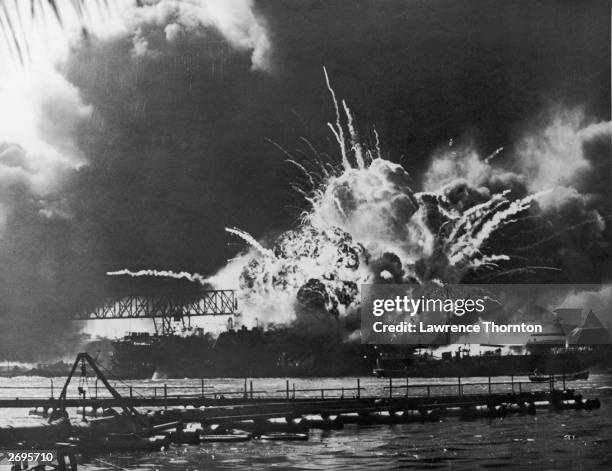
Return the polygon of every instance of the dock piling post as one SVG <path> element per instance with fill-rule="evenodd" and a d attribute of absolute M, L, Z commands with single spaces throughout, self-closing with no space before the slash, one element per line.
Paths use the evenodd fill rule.
<path fill-rule="evenodd" d="M 389 397 L 392 398 L 393 394 L 393 385 L 392 378 L 390 375 L 389 380 Z"/>
<path fill-rule="evenodd" d="M 357 378 L 357 396 L 358 400 L 360 397 L 360 393 L 361 389 L 360 384 L 360 378 Z"/>
<path fill-rule="evenodd" d="M 254 381 L 250 380 L 250 385 L 249 383 L 250 391 L 250 398 L 252 401 L 253 397 L 253 382 Z"/>
<path fill-rule="evenodd" d="M 462 387 L 461 382 L 461 378 L 459 375 L 458 380 L 458 395 L 461 396 L 462 394 Z"/>
<path fill-rule="evenodd" d="M 167 397 L 167 384 L 164 384 L 164 409 L 166 412 L 168 408 Z"/>
<path fill-rule="evenodd" d="M 51 393 L 51 399 L 54 399 L 54 386 L 53 379 L 50 380 L 51 385 L 50 383 Z"/>
<path fill-rule="evenodd" d="M 514 395 L 514 376 L 515 375 L 511 374 L 511 384 L 512 392 Z"/>
<path fill-rule="evenodd" d="M 133 386 L 130 385 L 129 388 L 129 396 L 132 401 L 133 398 Z"/>
<path fill-rule="evenodd" d="M 286 399 L 289 400 L 289 380 L 286 380 Z"/>
<path fill-rule="evenodd" d="M 295 383 L 296 382 L 292 383 L 292 397 L 294 400 L 296 396 L 296 392 Z"/>
<path fill-rule="evenodd" d="M 409 392 L 409 378 L 407 375 L 406 380 L 406 388 L 405 397 L 408 398 Z"/>
<path fill-rule="evenodd" d="M 203 399 L 205 394 L 204 391 L 204 380 L 205 379 L 201 378 L 201 395 Z"/>
<path fill-rule="evenodd" d="M 489 375 L 488 380 L 488 393 L 490 397 L 491 394 L 491 378 Z"/>

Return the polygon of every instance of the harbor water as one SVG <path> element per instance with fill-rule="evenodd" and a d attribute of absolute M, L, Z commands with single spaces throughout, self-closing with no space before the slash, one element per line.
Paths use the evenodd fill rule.
<path fill-rule="evenodd" d="M 562 469 L 587 470 L 612 468 L 612 375 L 592 374 L 589 380 L 569 382 L 566 387 L 575 389 L 588 399 L 598 397 L 602 402 L 599 410 L 568 410 L 560 412 L 541 410 L 535 415 L 510 415 L 502 419 L 460 420 L 456 418 L 445 418 L 438 422 L 364 426 L 347 424 L 343 430 L 331 431 L 311 430 L 308 442 L 279 442 L 255 440 L 243 443 L 219 443 L 195 445 L 172 445 L 164 451 L 152 453 L 125 453 L 101 455 L 87 459 L 78 469 L 86 471 L 135 470 L 142 471 L 167 470 L 175 471 L 279 469 L 320 469 L 339 470 L 370 469 L 444 469 L 449 470 L 500 469 Z M 49 387 L 51 379 L 34 377 L 0 378 L 0 395 L 5 398 L 45 395 L 46 390 L 14 389 L 18 387 Z M 349 389 L 355 387 L 357 378 L 300 378 L 288 380 L 299 389 L 347 387 L 346 395 L 355 393 Z M 168 385 L 174 394 L 192 392 L 202 381 L 186 380 L 129 381 L 114 383 L 121 388 Z M 205 381 L 206 394 L 235 391 L 245 387 L 242 379 L 209 379 Z M 360 378 L 363 395 L 388 395 L 388 379 Z M 27 415 L 28 411 L 21 409 L 0 410 L 0 425 L 21 424 L 35 419 Z M 280 398 L 286 381 L 280 378 L 254 379 L 254 392 L 278 390 Z M 439 379 L 410 379 L 410 384 L 427 383 L 451 383 L 457 379 L 443 378 Z M 53 380 L 56 395 L 61 388 L 64 379 L 57 378 Z M 487 378 L 464 378 L 465 382 L 486 382 Z M 393 383 L 399 386 L 405 381 L 397 378 Z M 511 381 L 506 376 L 492 381 Z M 93 383 L 85 385 L 91 393 Z M 399 388 L 396 394 L 405 394 Z M 515 378 L 518 382 L 527 378 Z"/>

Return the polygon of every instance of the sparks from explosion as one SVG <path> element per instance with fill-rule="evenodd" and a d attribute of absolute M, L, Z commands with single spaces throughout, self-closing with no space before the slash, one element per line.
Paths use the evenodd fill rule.
<path fill-rule="evenodd" d="M 298 159 L 273 142 L 304 175 L 310 188 L 297 187 L 311 207 L 304 213 L 300 226 L 281 235 L 270 250 L 248 233 L 236 228 L 227 228 L 228 233 L 240 237 L 250 247 L 243 255 L 234 259 L 216 275 L 205 279 L 199 275 L 197 280 L 221 288 L 232 287 L 239 290 L 239 296 L 244 312 L 249 314 L 246 325 L 256 318 L 264 322 L 291 323 L 304 306 L 342 315 L 359 306 L 359 285 L 370 282 L 419 282 L 458 283 L 468 273 L 485 273 L 481 277 L 558 269 L 550 266 L 524 266 L 503 268 L 503 264 L 515 258 L 509 253 L 496 253 L 488 246 L 492 237 L 506 228 L 529 217 L 533 204 L 548 192 L 544 191 L 513 199 L 507 189 L 465 207 L 451 203 L 448 195 L 449 183 L 422 193 L 412 191 L 410 177 L 402 166 L 382 158 L 377 133 L 373 152 L 360 142 L 351 110 L 344 101 L 339 104 L 325 68 L 325 80 L 335 110 L 335 122 L 327 124 L 338 143 L 341 160 L 339 167 L 324 161 L 311 143 L 303 139 L 314 156 L 313 162 Z M 123 270 L 112 274 L 129 274 L 133 276 L 175 276 L 162 271 L 148 270 L 137 272 Z M 483 160 L 475 156 L 478 165 L 485 166 L 502 151 L 501 147 Z M 442 221 L 437 229 L 428 222 L 433 210 Z M 426 273 L 417 269 L 419 264 L 428 266 Z"/>

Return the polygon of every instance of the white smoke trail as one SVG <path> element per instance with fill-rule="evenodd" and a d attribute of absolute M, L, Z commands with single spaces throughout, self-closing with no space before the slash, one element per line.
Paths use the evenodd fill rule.
<path fill-rule="evenodd" d="M 239 237 L 245 241 L 248 244 L 257 250 L 261 255 L 270 257 L 271 258 L 275 258 L 274 253 L 270 250 L 265 248 L 258 242 L 252 236 L 246 232 L 236 228 L 226 228 L 226 231 Z"/>
<path fill-rule="evenodd" d="M 107 275 L 112 276 L 123 276 L 125 275 L 133 277 L 158 277 L 178 279 L 185 279 L 192 282 L 198 282 L 203 285 L 207 285 L 207 278 L 197 273 L 191 273 L 183 271 L 181 272 L 177 272 L 166 270 L 157 270 L 149 269 L 136 271 L 132 271 L 127 269 L 122 269 L 122 270 L 107 272 Z"/>
<path fill-rule="evenodd" d="M 339 145 L 342 161 L 344 168 L 350 168 L 350 164 L 348 158 L 346 148 L 346 143 L 344 135 L 343 126 L 341 125 L 340 112 L 334 89 L 331 86 L 328 74 L 326 69 L 324 66 L 323 69 L 326 84 L 331 96 L 335 111 L 335 115 L 336 119 L 335 126 L 328 122 L 327 124 L 335 137 Z"/>
<path fill-rule="evenodd" d="M 498 231 L 509 224 L 516 222 L 518 217 L 529 209 L 533 200 L 549 192 L 542 192 L 514 201 L 509 201 L 506 196 L 508 191 L 494 195 L 491 200 L 473 207 L 466 211 L 456 224 L 455 228 L 449 237 L 448 259 L 452 265 L 464 264 L 481 265 L 484 259 L 474 260 L 474 258 L 482 255 L 481 248 L 494 232 Z M 489 263 L 495 260 L 509 259 L 507 255 L 501 254 L 492 259 L 489 255 L 485 260 Z"/>

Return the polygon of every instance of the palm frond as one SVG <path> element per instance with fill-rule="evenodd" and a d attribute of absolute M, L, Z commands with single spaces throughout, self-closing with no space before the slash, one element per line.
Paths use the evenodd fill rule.
<path fill-rule="evenodd" d="M 30 0 L 28 5 L 27 0 L 0 0 L 0 50 L 5 50 L 4 54 L 13 57 L 13 61 L 23 66 L 31 59 L 30 45 L 31 41 L 31 33 L 35 25 L 54 26 L 50 24 L 51 20 L 62 29 L 79 25 L 66 25 L 67 20 L 76 18 L 80 22 L 80 29 L 85 32 L 89 30 L 88 22 L 100 23 L 100 15 L 111 15 L 112 6 L 108 0 Z M 136 6 L 142 7 L 144 3 L 140 0 L 136 0 Z"/>
<path fill-rule="evenodd" d="M 48 3 L 56 17 L 57 20 L 59 24 L 63 26 L 62 16 L 61 15 L 57 5 L 56 0 L 48 0 Z"/>

